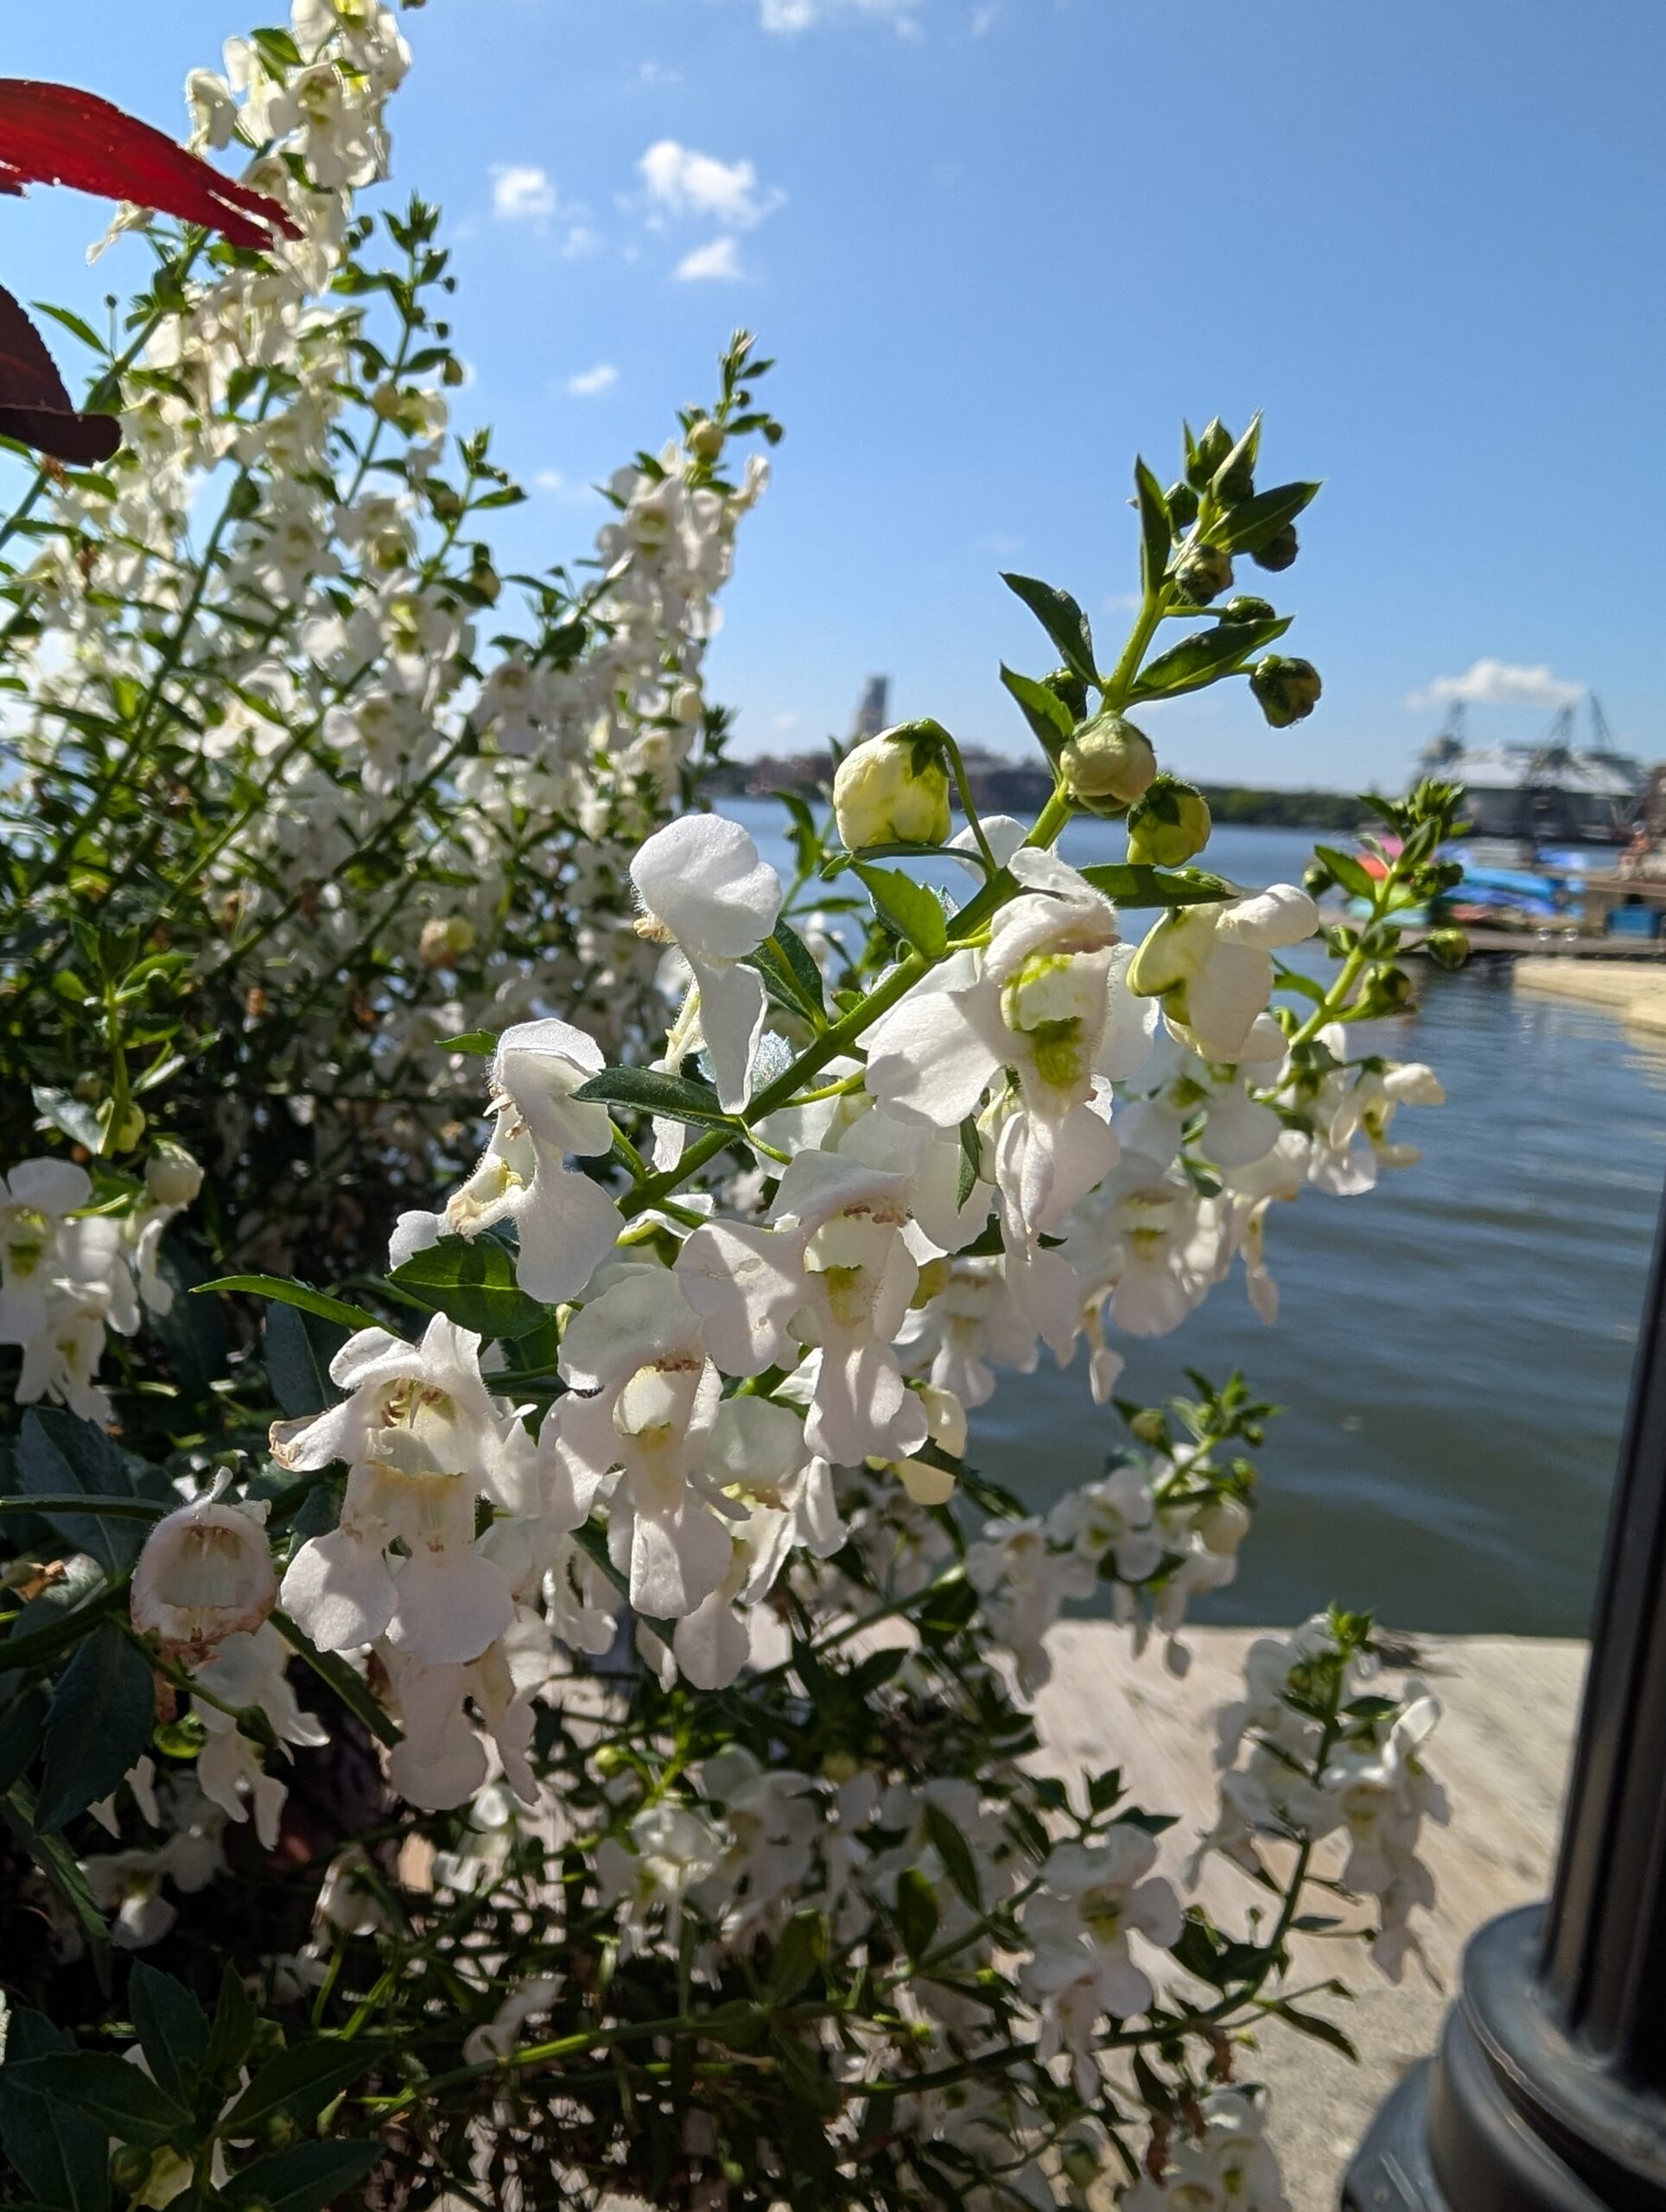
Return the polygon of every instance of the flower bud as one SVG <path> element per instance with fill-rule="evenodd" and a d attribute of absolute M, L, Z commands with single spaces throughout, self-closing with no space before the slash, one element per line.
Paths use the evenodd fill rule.
<path fill-rule="evenodd" d="M 1330 869 L 1316 860 L 1303 871 L 1302 887 L 1316 899 L 1334 887 L 1336 880 Z"/>
<path fill-rule="evenodd" d="M 1311 715 L 1322 693 L 1322 681 L 1311 663 L 1302 658 L 1271 654 L 1263 657 L 1250 675 L 1250 687 L 1269 725 L 1279 729 Z"/>
<path fill-rule="evenodd" d="M 1175 580 L 1186 602 L 1201 607 L 1230 587 L 1234 579 L 1231 557 L 1221 548 L 1206 545 L 1193 545 L 1182 556 L 1175 569 Z"/>
<path fill-rule="evenodd" d="M 1064 746 L 1059 762 L 1071 795 L 1097 812 L 1121 813 L 1135 804 L 1147 791 L 1156 772 L 1155 756 L 1148 740 L 1135 726 L 1115 712 L 1103 712 Z"/>
<path fill-rule="evenodd" d="M 1361 1003 L 1367 1010 L 1367 1017 L 1400 1010 L 1409 1003 L 1413 995 L 1412 980 L 1404 970 L 1391 962 L 1381 962 L 1368 969 L 1364 982 Z"/>
<path fill-rule="evenodd" d="M 1211 420 L 1194 443 L 1186 469 L 1186 480 L 1193 489 L 1201 493 L 1210 488 L 1216 472 L 1231 451 L 1236 441 L 1218 416 Z"/>
<path fill-rule="evenodd" d="M 948 772 L 939 745 L 904 725 L 862 742 L 841 761 L 834 783 L 834 809 L 838 831 L 848 851 L 859 852 L 878 844 L 901 842 L 940 845 L 947 840 L 951 828 Z"/>
<path fill-rule="evenodd" d="M 278 1592 L 264 1529 L 265 1503 L 220 1504 L 211 1496 L 159 1520 L 148 1535 L 134 1571 L 130 1600 L 133 1625 L 142 1633 L 157 1635 L 165 1650 L 201 1657 L 216 1648 L 228 1635 L 255 1630 L 273 1610 Z"/>
<path fill-rule="evenodd" d="M 684 727 L 697 726 L 703 718 L 705 709 L 704 700 L 700 686 L 691 682 L 685 682 L 677 686 L 672 695 L 670 709 L 672 720 Z"/>
<path fill-rule="evenodd" d="M 1129 1424 L 1131 1433 L 1139 1441 L 1149 1446 L 1159 1448 L 1166 1446 L 1168 1441 L 1167 1421 L 1160 1409 L 1154 1408 L 1142 1408 L 1133 1416 Z"/>
<path fill-rule="evenodd" d="M 1172 525 L 1176 531 L 1183 531 L 1190 528 L 1196 518 L 1199 506 L 1199 495 L 1189 483 L 1181 479 L 1169 486 L 1165 496 Z"/>
<path fill-rule="evenodd" d="M 1299 543 L 1294 524 L 1286 524 L 1250 556 L 1256 564 L 1271 572 L 1280 572 L 1292 566 L 1298 556 Z"/>
<path fill-rule="evenodd" d="M 465 916 L 434 917 L 423 925 L 419 942 L 419 955 L 425 965 L 433 969 L 446 968 L 472 950 L 477 938 L 474 925 Z"/>
<path fill-rule="evenodd" d="M 1420 899 L 1431 899 L 1454 888 L 1463 880 L 1465 871 L 1463 864 L 1456 861 L 1435 861 L 1418 868 L 1412 878 L 1412 887 Z"/>
<path fill-rule="evenodd" d="M 1170 868 L 1181 867 L 1205 847 L 1212 827 L 1210 810 L 1201 793 L 1190 785 L 1165 774 L 1159 774 L 1129 814 L 1128 857 L 1134 864 Z"/>
<path fill-rule="evenodd" d="M 1043 679 L 1045 686 L 1069 709 L 1073 721 L 1079 721 L 1085 716 L 1088 687 L 1085 681 L 1066 669 L 1059 668 Z"/>
<path fill-rule="evenodd" d="M 144 1179 L 148 1197 L 159 1205 L 180 1209 L 191 1204 L 197 1197 L 203 1183 L 203 1170 L 187 1148 L 165 1137 L 156 1142 L 144 1169 Z"/>
<path fill-rule="evenodd" d="M 1216 499 L 1224 505 L 1230 506 L 1250 498 L 1254 493 L 1254 461 L 1249 454 L 1237 452 L 1236 448 L 1215 472 L 1211 487 Z"/>
<path fill-rule="evenodd" d="M 707 416 L 694 424 L 688 434 L 686 442 L 688 449 L 696 461 L 709 465 L 715 462 L 722 454 L 727 435 L 722 425 Z"/>
<path fill-rule="evenodd" d="M 1425 948 L 1431 957 L 1442 968 L 1454 969 L 1461 966 L 1469 956 L 1470 945 L 1466 932 L 1459 928 L 1449 927 L 1432 931 L 1425 941 Z"/>
<path fill-rule="evenodd" d="M 924 1460 L 910 1458 L 895 1463 L 895 1470 L 911 1502 L 919 1506 L 928 1509 L 946 1504 L 956 1491 L 956 1478 L 952 1472 Z"/>
<path fill-rule="evenodd" d="M 1218 1555 L 1232 1555 L 1237 1552 L 1251 1526 L 1251 1514 L 1241 1500 L 1231 1497 L 1220 1497 L 1202 1510 L 1194 1524 L 1206 1550 Z"/>
<path fill-rule="evenodd" d="M 1218 611 L 1223 622 L 1243 623 L 1276 620 L 1276 611 L 1270 602 L 1256 595 L 1243 594 L 1235 597 Z"/>
<path fill-rule="evenodd" d="M 460 388 L 467 382 L 467 370 L 463 361 L 455 355 L 448 355 L 442 366 L 441 374 L 442 384 L 448 388 Z"/>

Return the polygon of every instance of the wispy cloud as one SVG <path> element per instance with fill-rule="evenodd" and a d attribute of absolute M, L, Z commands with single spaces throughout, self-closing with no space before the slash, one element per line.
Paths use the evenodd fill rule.
<path fill-rule="evenodd" d="M 727 162 L 667 138 L 651 146 L 641 158 L 638 168 L 645 188 L 652 219 L 670 217 L 711 217 L 734 230 L 754 227 L 782 203 L 785 195 L 778 190 L 760 191 L 755 164 L 745 159 Z"/>
<path fill-rule="evenodd" d="M 545 468 L 534 473 L 532 481 L 535 488 L 541 493 L 569 505 L 587 505 L 600 496 L 594 485 L 587 481 L 575 481 L 556 468 Z"/>
<path fill-rule="evenodd" d="M 555 215 L 560 202 L 552 180 L 545 170 L 534 165 L 498 163 L 492 168 L 493 213 L 504 220 L 547 224 Z"/>
<path fill-rule="evenodd" d="M 1555 709 L 1579 703 L 1587 687 L 1556 676 L 1548 664 L 1518 664 L 1485 656 L 1478 659 L 1462 675 L 1438 677 L 1422 690 L 1408 696 L 1408 706 L 1421 712 L 1450 703 L 1485 705 L 1528 705 Z"/>
<path fill-rule="evenodd" d="M 842 15 L 856 16 L 889 22 L 903 36 L 920 36 L 917 14 L 922 0 L 760 0 L 760 17 L 763 29 L 773 34 L 789 35 L 807 30 L 821 21 Z"/>
<path fill-rule="evenodd" d="M 492 168 L 493 214 L 501 221 L 528 224 L 541 232 L 548 232 L 557 221 L 566 226 L 561 248 L 563 256 L 573 257 L 594 251 L 601 243 L 598 233 L 591 227 L 588 206 L 563 200 L 549 173 L 537 165 L 498 163 Z"/>
<path fill-rule="evenodd" d="M 737 240 L 725 234 L 685 254 L 674 270 L 675 278 L 682 282 L 741 280 L 746 273 L 741 264 Z"/>
<path fill-rule="evenodd" d="M 572 374 L 566 380 L 566 390 L 572 396 L 584 397 L 597 396 L 611 388 L 618 381 L 619 371 L 615 365 L 603 362 L 588 370 Z"/>

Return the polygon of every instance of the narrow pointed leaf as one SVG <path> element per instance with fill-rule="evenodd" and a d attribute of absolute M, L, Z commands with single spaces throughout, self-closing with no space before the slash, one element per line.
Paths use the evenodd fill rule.
<path fill-rule="evenodd" d="M 1068 669 L 1081 680 L 1097 685 L 1098 682 L 1091 628 L 1085 613 L 1070 594 L 1033 578 L 1003 571 L 1002 581 L 1015 593 L 1041 623 Z"/>

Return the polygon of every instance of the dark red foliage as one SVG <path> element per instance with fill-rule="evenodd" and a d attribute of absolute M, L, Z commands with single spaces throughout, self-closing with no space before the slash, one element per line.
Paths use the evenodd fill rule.
<path fill-rule="evenodd" d="M 0 193 L 18 194 L 29 183 L 63 184 L 106 198 L 128 200 L 219 232 L 234 245 L 269 247 L 277 234 L 296 238 L 302 234 L 288 213 L 273 200 L 224 175 L 155 128 L 127 115 L 111 103 L 77 88 L 37 80 L 0 79 Z"/>
<path fill-rule="evenodd" d="M 0 433 L 62 461 L 84 467 L 109 460 L 121 443 L 121 427 L 114 415 L 78 413 L 40 335 L 11 295 L 0 287 Z"/>

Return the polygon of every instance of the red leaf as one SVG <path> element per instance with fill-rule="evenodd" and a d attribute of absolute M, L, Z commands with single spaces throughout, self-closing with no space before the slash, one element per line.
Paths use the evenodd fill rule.
<path fill-rule="evenodd" d="M 277 234 L 297 238 L 302 233 L 278 203 L 224 175 L 152 126 L 128 116 L 108 101 L 74 87 L 28 79 L 0 79 L 0 193 L 17 194 L 29 183 L 63 184 L 110 199 L 128 200 L 219 232 L 234 245 L 269 248 Z"/>
<path fill-rule="evenodd" d="M 77 413 L 41 336 L 13 296 L 0 287 L 0 433 L 72 465 L 87 467 L 108 460 L 121 444 L 121 425 L 113 415 Z"/>

